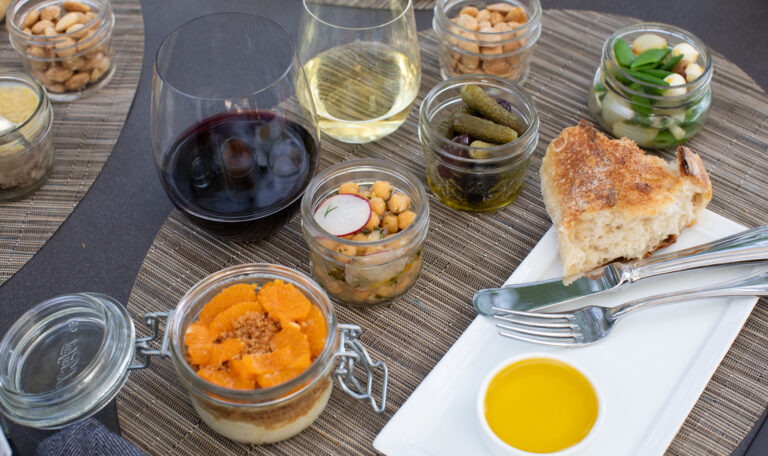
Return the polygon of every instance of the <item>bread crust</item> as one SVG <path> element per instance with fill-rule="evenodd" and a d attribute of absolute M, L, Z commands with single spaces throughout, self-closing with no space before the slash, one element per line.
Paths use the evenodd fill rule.
<path fill-rule="evenodd" d="M 647 154 L 628 138 L 611 139 L 602 134 L 589 121 L 583 120 L 577 126 L 564 129 L 549 145 L 540 170 L 542 193 L 547 210 L 557 230 L 561 254 L 570 253 L 572 235 L 576 234 L 579 239 L 592 233 L 583 233 L 580 222 L 599 213 L 621 214 L 621 220 L 647 220 L 656 217 L 665 217 L 680 189 L 687 185 L 699 190 L 701 200 L 690 203 L 696 208 L 704 208 L 711 198 L 711 183 L 700 157 L 684 146 L 677 149 L 677 163 L 668 163 L 656 155 Z M 648 255 L 654 251 L 674 243 L 679 232 L 660 232 L 645 253 L 634 252 L 631 258 L 626 258 L 626 253 L 614 255 L 608 262 L 623 256 L 628 260 Z M 587 271 L 576 271 L 571 261 L 567 268 L 564 256 L 564 273 L 570 274 Z M 695 223 L 698 209 L 688 226 Z"/>
<path fill-rule="evenodd" d="M 632 141 L 626 138 L 616 140 L 608 138 L 586 120 L 581 120 L 577 126 L 567 128 L 549 144 L 541 169 L 541 184 L 546 206 L 554 223 L 564 230 L 569 230 L 584 213 L 613 208 L 637 215 L 651 216 L 661 208 L 669 196 L 669 189 L 675 185 L 680 177 L 694 179 L 707 187 L 707 203 L 711 197 L 711 183 L 699 156 L 682 146 L 678 149 L 679 176 L 669 174 L 667 163 L 661 158 L 646 154 Z"/>

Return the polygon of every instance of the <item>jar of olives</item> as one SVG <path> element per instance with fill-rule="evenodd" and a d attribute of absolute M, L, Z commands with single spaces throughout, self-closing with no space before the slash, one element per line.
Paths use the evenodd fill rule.
<path fill-rule="evenodd" d="M 419 127 L 419 137 L 424 151 L 426 175 L 431 190 L 445 204 L 454 209 L 474 211 L 492 211 L 512 203 L 521 191 L 530 160 L 538 141 L 539 120 L 534 101 L 526 91 L 511 81 L 491 75 L 465 75 L 448 79 L 438 84 L 427 94 L 420 108 Z M 514 130 L 477 117 L 475 111 L 464 102 L 468 92 L 481 96 L 493 104 L 496 111 L 501 107 L 502 113 L 512 119 L 509 124 L 514 126 Z M 456 131 L 456 119 L 472 121 L 466 127 L 481 129 L 470 134 Z M 472 91 L 466 90 L 468 86 L 474 86 Z M 505 131 L 512 134 L 505 137 Z"/>
<path fill-rule="evenodd" d="M 628 137 L 642 147 L 656 149 L 670 148 L 687 141 L 698 133 L 707 119 L 711 104 L 711 83 L 713 68 L 710 51 L 699 38 L 688 32 L 673 26 L 657 23 L 638 23 L 616 31 L 603 45 L 601 64 L 597 69 L 588 96 L 588 107 L 591 114 L 603 129 L 617 138 Z"/>

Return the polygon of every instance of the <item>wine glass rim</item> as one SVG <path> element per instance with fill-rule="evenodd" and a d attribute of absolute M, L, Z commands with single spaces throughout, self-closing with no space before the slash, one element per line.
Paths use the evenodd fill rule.
<path fill-rule="evenodd" d="M 253 96 L 268 90 L 285 78 L 291 71 L 296 62 L 297 57 L 295 44 L 293 40 L 286 30 L 276 22 L 264 16 L 255 14 L 231 11 L 219 12 L 197 17 L 189 20 L 178 26 L 171 31 L 164 37 L 155 54 L 154 67 L 155 72 L 159 78 L 163 81 L 175 92 L 184 96 L 201 100 L 222 101 L 240 98 L 245 98 Z M 254 18 L 266 21 L 274 25 L 284 34 L 292 51 L 290 61 L 282 73 L 271 82 L 256 90 L 236 96 L 210 97 L 206 97 L 190 93 L 179 89 L 164 76 L 157 63 L 161 52 L 171 36 L 175 35 L 181 29 L 194 22 L 211 18 L 215 16 L 224 16 L 222 15 L 250 16 Z"/>
<path fill-rule="evenodd" d="M 305 11 L 317 21 L 330 27 L 342 30 L 358 31 L 375 29 L 388 26 L 402 19 L 403 16 L 408 13 L 409 10 L 412 10 L 412 0 L 407 0 L 404 8 L 398 15 L 383 23 L 377 25 L 365 27 L 347 27 L 334 24 L 322 19 L 311 10 L 307 4 L 312 0 L 302 0 Z"/>

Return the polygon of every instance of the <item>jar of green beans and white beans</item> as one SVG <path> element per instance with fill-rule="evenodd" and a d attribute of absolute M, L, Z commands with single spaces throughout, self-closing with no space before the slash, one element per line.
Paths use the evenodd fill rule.
<path fill-rule="evenodd" d="M 618 30 L 603 45 L 601 63 L 596 72 L 588 97 L 589 111 L 602 128 L 617 138 L 626 137 L 633 140 L 641 147 L 657 149 L 670 148 L 687 141 L 698 133 L 707 119 L 711 104 L 711 89 L 710 84 L 713 70 L 710 52 L 700 39 L 688 32 L 673 26 L 659 23 L 640 23 Z"/>

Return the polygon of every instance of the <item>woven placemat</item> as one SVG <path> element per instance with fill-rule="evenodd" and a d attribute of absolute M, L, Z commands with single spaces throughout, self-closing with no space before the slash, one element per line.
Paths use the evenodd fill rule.
<path fill-rule="evenodd" d="M 46 183 L 34 193 L 20 200 L 0 203 L 0 286 L 28 261 L 48 240 L 68 217 L 88 190 L 106 162 L 121 131 L 132 102 L 139 79 L 143 57 L 144 37 L 143 21 L 139 0 L 113 0 L 112 4 L 115 17 L 115 28 L 113 39 L 116 55 L 116 71 L 111 81 L 94 95 L 71 103 L 57 103 L 53 105 L 54 114 L 53 137 L 55 152 L 55 167 Z M 10 45 L 5 24 L 0 33 L 0 68 L 23 69 L 20 58 Z"/>
<path fill-rule="evenodd" d="M 517 202 L 495 213 L 478 215 L 450 210 L 430 196 L 431 223 L 424 254 L 424 269 L 420 280 L 410 293 L 388 306 L 365 310 L 337 307 L 339 321 L 359 324 L 365 329 L 362 340 L 375 358 L 387 361 L 391 379 L 387 411 L 377 415 L 336 388 L 325 412 L 310 428 L 288 442 L 262 447 L 241 445 L 218 436 L 198 419 L 169 361 L 155 362 L 151 369 L 135 372 L 118 397 L 118 409 L 123 435 L 151 454 L 366 454 L 374 452 L 371 441 L 474 318 L 470 302 L 474 290 L 502 284 L 551 225 L 540 196 L 538 170 L 547 144 L 564 128 L 587 116 L 585 101 L 603 42 L 611 32 L 633 21 L 625 17 L 580 11 L 545 11 L 541 38 L 526 87 L 536 100 L 541 118 L 541 139 L 527 175 L 524 189 Z M 701 154 L 710 171 L 715 195 L 709 209 L 749 226 L 765 223 L 768 213 L 764 197 L 768 188 L 768 165 L 765 159 L 768 148 L 768 98 L 748 76 L 715 52 L 714 98 L 711 116 L 704 130 L 689 145 Z M 137 322 L 144 312 L 173 308 L 184 293 L 201 278 L 224 267 L 245 262 L 280 263 L 308 273 L 308 255 L 297 217 L 265 241 L 250 244 L 219 242 L 189 224 L 180 213 L 174 212 L 162 227 L 141 268 L 127 307 Z M 742 440 L 766 406 L 768 383 L 764 375 L 768 361 L 768 301 L 762 299 L 669 449 L 670 454 L 727 454 Z M 417 108 L 398 132 L 374 144 L 349 146 L 324 137 L 321 168 L 349 158 L 374 157 L 393 161 L 424 178 L 423 157 L 417 138 Z M 417 107 L 428 89 L 439 81 L 435 36 L 430 31 L 420 35 L 424 73 Z"/>

